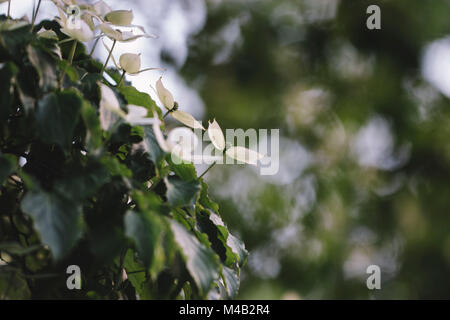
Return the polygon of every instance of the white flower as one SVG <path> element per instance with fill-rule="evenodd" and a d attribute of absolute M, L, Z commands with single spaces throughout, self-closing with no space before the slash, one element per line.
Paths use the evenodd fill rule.
<path fill-rule="evenodd" d="M 102 23 L 98 25 L 98 27 L 102 32 L 112 40 L 114 40 L 120 42 L 130 42 L 143 37 L 144 38 L 156 38 L 156 36 L 145 33 L 145 30 L 141 29 L 144 32 L 141 34 L 134 34 L 133 32 L 129 31 L 123 31 L 116 29 L 114 29 L 110 23 Z"/>
<path fill-rule="evenodd" d="M 175 104 L 174 98 L 170 91 L 165 88 L 162 82 L 162 77 L 156 82 L 156 88 L 157 94 L 159 99 L 163 105 L 170 113 L 172 117 L 173 117 L 185 125 L 191 128 L 196 129 L 201 129 L 205 130 L 201 123 L 196 120 L 193 116 L 186 112 L 178 110 L 174 110 Z"/>
<path fill-rule="evenodd" d="M 89 26 L 84 20 L 73 17 L 68 19 L 62 9 L 58 5 L 59 18 L 56 19 L 61 26 L 61 32 L 62 32 L 71 38 L 81 42 L 86 42 L 92 40 L 94 37 L 94 33 Z"/>
<path fill-rule="evenodd" d="M 257 152 L 247 148 L 239 146 L 232 146 L 225 151 L 225 154 L 229 157 L 238 161 L 253 165 L 257 165 L 258 161 L 265 157 L 265 156 Z M 224 135 L 222 130 L 216 120 L 209 124 L 208 129 L 208 135 L 215 148 L 222 152 L 224 151 L 226 147 Z"/>

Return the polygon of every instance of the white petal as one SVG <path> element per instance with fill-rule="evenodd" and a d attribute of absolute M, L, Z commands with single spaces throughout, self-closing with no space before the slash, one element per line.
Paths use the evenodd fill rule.
<path fill-rule="evenodd" d="M 126 118 L 126 115 L 124 111 L 120 108 L 120 104 L 111 88 L 101 83 L 99 85 L 101 89 L 101 94 L 100 107 L 103 107 L 123 118 Z"/>
<path fill-rule="evenodd" d="M 93 32 L 86 22 L 80 19 L 78 19 L 74 21 L 70 20 L 67 20 L 67 22 L 66 26 L 61 29 L 61 31 L 70 37 L 77 40 L 81 42 L 86 42 L 91 40 L 95 37 Z"/>
<path fill-rule="evenodd" d="M 56 33 L 52 30 L 45 30 L 44 28 L 40 28 L 42 29 L 37 33 L 38 35 L 38 37 L 47 39 L 58 40 L 58 37 Z"/>
<path fill-rule="evenodd" d="M 201 123 L 196 120 L 193 116 L 186 112 L 177 110 L 178 111 L 175 111 L 171 112 L 172 117 L 173 117 L 185 125 L 191 128 L 196 129 L 200 129 L 205 130 Z"/>
<path fill-rule="evenodd" d="M 103 17 L 107 14 L 112 11 L 112 8 L 108 5 L 102 0 L 100 0 L 93 5 L 94 11 L 96 14 L 102 17 Z"/>
<path fill-rule="evenodd" d="M 161 123 L 160 121 L 156 121 L 153 125 L 153 129 L 155 136 L 156 140 L 160 147 L 164 152 L 169 152 L 170 150 L 169 146 L 165 139 L 160 127 Z M 158 117 L 156 113 L 154 113 L 154 118 L 157 119 L 158 119 Z"/>
<path fill-rule="evenodd" d="M 225 148 L 225 140 L 223 132 L 216 120 L 214 118 L 214 121 L 208 125 L 208 135 L 210 139 L 213 144 L 218 150 L 223 151 Z"/>
<path fill-rule="evenodd" d="M 105 19 L 109 22 L 115 25 L 120 26 L 130 26 L 134 18 L 132 10 L 114 10 L 105 15 Z"/>
<path fill-rule="evenodd" d="M 100 103 L 99 114 L 100 112 L 100 120 L 101 128 L 106 131 L 107 131 L 112 128 L 113 124 L 119 119 L 119 116 L 115 113 L 105 107 L 105 104 Z"/>
<path fill-rule="evenodd" d="M 258 161 L 259 160 L 263 158 L 264 158 L 264 156 L 255 151 L 248 149 L 247 148 L 238 146 L 239 147 L 232 147 L 227 150 L 226 153 L 227 156 L 233 159 L 256 166 Z"/>
<path fill-rule="evenodd" d="M 128 73 L 131 74 L 138 74 L 141 68 L 141 59 L 140 54 L 126 53 L 122 54 L 119 60 L 120 67 Z"/>
<path fill-rule="evenodd" d="M 110 24 L 104 23 L 100 24 L 99 23 L 98 27 L 103 33 L 111 39 L 114 40 L 118 41 L 122 41 L 123 37 L 122 38 L 122 33 L 118 30 L 113 29 Z"/>
<path fill-rule="evenodd" d="M 174 100 L 173 96 L 170 91 L 165 88 L 162 82 L 162 77 L 160 77 L 158 81 L 156 83 L 156 88 L 158 97 L 161 102 L 165 108 L 169 110 L 173 109 L 174 105 Z"/>

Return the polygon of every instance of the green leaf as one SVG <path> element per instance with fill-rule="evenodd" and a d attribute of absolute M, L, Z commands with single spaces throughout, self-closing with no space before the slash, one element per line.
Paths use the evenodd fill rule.
<path fill-rule="evenodd" d="M 144 129 L 144 142 L 146 149 L 149 153 L 151 159 L 157 167 L 160 167 L 160 165 L 165 156 L 165 152 L 161 149 L 155 137 L 155 135 L 152 127 L 150 126 L 145 126 Z"/>
<path fill-rule="evenodd" d="M 7 62 L 0 70 L 0 93 L 1 91 L 0 98 L 0 123 L 6 123 L 11 112 L 11 108 L 14 97 L 14 89 L 13 85 L 15 81 L 15 77 L 18 71 L 17 67 L 11 62 Z"/>
<path fill-rule="evenodd" d="M 139 295 L 139 299 L 144 300 L 152 298 L 150 287 L 147 281 L 144 266 L 136 259 L 135 254 L 133 250 L 127 250 L 124 260 L 123 265 L 127 273 L 127 277 L 135 289 L 137 294 Z"/>
<path fill-rule="evenodd" d="M 234 236 L 230 233 L 229 234 L 227 240 L 227 245 L 231 248 L 232 248 L 233 252 L 237 254 L 239 258 L 238 263 L 241 267 L 245 264 L 248 256 L 248 251 L 247 251 L 243 242 Z"/>
<path fill-rule="evenodd" d="M 146 107 L 150 112 L 148 116 L 150 117 L 154 116 L 152 114 L 154 110 L 161 116 L 161 112 L 154 101 L 149 94 L 142 92 L 138 91 L 135 87 L 129 86 L 122 86 L 120 89 L 120 93 L 124 96 L 128 104 Z"/>
<path fill-rule="evenodd" d="M 32 190 L 27 193 L 22 201 L 21 206 L 22 211 L 33 218 L 35 227 L 39 234 L 43 243 L 49 246 L 55 259 L 59 260 L 68 254 L 82 234 L 83 225 L 81 205 L 73 203 L 65 198 L 54 193 L 48 193 L 42 190 Z"/>
<path fill-rule="evenodd" d="M 54 188 L 61 194 L 62 194 L 69 199 L 76 201 L 83 201 L 95 194 L 98 189 L 105 184 L 110 181 L 110 177 L 109 172 L 106 167 L 99 163 L 95 162 L 91 162 L 86 167 L 80 168 L 70 168 L 69 174 L 64 176 L 64 178 L 56 182 L 55 183 Z"/>
<path fill-rule="evenodd" d="M 175 176 L 170 176 L 165 179 L 167 190 L 167 194 L 166 194 L 169 204 L 174 207 L 190 206 L 194 205 L 197 199 L 200 189 L 200 183 L 197 181 L 192 181 L 188 182 L 181 179 Z"/>
<path fill-rule="evenodd" d="M 185 260 L 187 269 L 194 280 L 201 294 L 204 295 L 208 292 L 215 280 L 219 278 L 220 263 L 219 263 L 217 255 L 209 248 L 202 244 L 180 224 L 174 221 L 171 221 L 171 227 L 175 240 L 182 251 L 182 254 Z"/>
<path fill-rule="evenodd" d="M 31 295 L 30 290 L 26 281 L 20 273 L 16 272 L 2 272 L 0 267 L 0 300 L 20 300 L 29 299 Z"/>
<path fill-rule="evenodd" d="M 132 172 L 127 166 L 123 164 L 116 158 L 108 156 L 105 156 L 100 160 L 103 165 L 107 168 L 111 176 L 120 176 L 128 178 L 132 178 Z"/>
<path fill-rule="evenodd" d="M 168 162 L 170 166 L 170 167 L 176 175 L 185 181 L 192 181 L 197 179 L 197 173 L 195 168 L 193 164 L 180 161 L 180 164 L 176 164 L 172 161 L 172 157 L 168 157 L 167 163 Z"/>
<path fill-rule="evenodd" d="M 36 122 L 39 138 L 44 142 L 48 144 L 57 144 L 64 150 L 69 150 L 71 146 L 75 128 L 83 104 L 83 100 L 77 92 L 73 90 L 67 90 L 62 92 L 46 94 L 38 103 L 38 108 L 36 112 Z"/>
<path fill-rule="evenodd" d="M 13 173 L 16 168 L 16 166 L 17 160 L 15 156 L 9 155 L 4 155 L 0 152 L 0 185 L 2 185 L 8 176 L 12 173 Z"/>
<path fill-rule="evenodd" d="M 22 56 L 22 52 L 25 51 L 26 46 L 30 43 L 35 35 L 30 32 L 30 26 L 26 26 L 24 27 L 13 30 L 0 32 L 0 46 L 3 46 L 7 51 L 12 59 L 16 61 L 21 61 Z"/>
<path fill-rule="evenodd" d="M 37 92 L 38 91 L 37 84 L 34 80 L 34 76 L 36 72 L 34 68 L 30 65 L 24 65 L 20 70 L 17 76 L 17 85 L 16 87 L 23 105 L 26 112 L 27 113 L 34 111 L 35 107 Z"/>
<path fill-rule="evenodd" d="M 56 62 L 51 55 L 37 47 L 30 45 L 27 48 L 28 57 L 30 61 L 35 68 L 39 76 L 39 86 L 43 92 L 47 92 L 56 88 L 58 84 L 57 74 L 56 69 Z"/>
<path fill-rule="evenodd" d="M 29 254 L 43 247 L 40 245 L 33 245 L 28 247 L 24 247 L 19 244 L 20 243 L 14 242 L 7 242 L 5 243 L 0 243 L 0 250 L 7 252 L 11 254 L 17 255 L 21 256 Z"/>
<path fill-rule="evenodd" d="M 70 81 L 75 82 L 79 81 L 80 79 L 80 77 L 77 68 L 69 64 L 69 62 L 65 60 L 59 60 L 58 63 L 58 65 L 61 71 L 65 73 L 65 75 L 69 77 Z"/>
<path fill-rule="evenodd" d="M 127 236 L 135 242 L 139 255 L 145 266 L 151 268 L 156 258 L 156 256 L 159 250 L 158 249 L 161 245 L 162 234 L 164 225 L 155 213 L 151 211 L 139 212 L 129 210 L 125 216 L 125 232 Z"/>
<path fill-rule="evenodd" d="M 215 202 L 210 199 L 208 195 L 208 185 L 202 181 L 201 182 L 201 191 L 200 195 L 199 202 L 204 208 L 206 208 L 210 209 L 216 213 L 220 212 L 219 211 L 219 205 Z"/>
<path fill-rule="evenodd" d="M 101 147 L 102 143 L 102 132 L 99 118 L 96 111 L 88 101 L 84 100 L 82 105 L 81 114 L 83 120 L 87 130 L 86 135 L 86 146 L 88 150 L 92 151 L 97 149 Z"/>
<path fill-rule="evenodd" d="M 235 297 L 238 292 L 240 283 L 238 273 L 234 270 L 225 266 L 223 266 L 222 270 L 223 280 L 225 285 L 228 298 L 232 299 L 235 298 Z"/>

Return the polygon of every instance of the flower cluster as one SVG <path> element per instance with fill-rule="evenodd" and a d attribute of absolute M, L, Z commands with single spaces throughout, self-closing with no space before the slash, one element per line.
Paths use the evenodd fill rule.
<path fill-rule="evenodd" d="M 161 149 L 186 161 L 192 161 L 190 156 L 196 137 L 193 132 L 184 127 L 173 129 L 166 138 L 161 130 L 162 121 L 169 115 L 190 129 L 207 131 L 209 139 L 220 154 L 241 162 L 256 165 L 264 156 L 253 150 L 240 146 L 227 146 L 222 130 L 216 120 L 209 122 L 207 129 L 189 113 L 179 110 L 179 106 L 172 94 L 164 85 L 161 76 L 156 83 L 156 93 L 162 105 L 167 111 L 162 120 L 155 113 L 152 117 L 148 117 L 146 108 L 128 104 L 126 112 L 122 109 L 118 100 L 112 89 L 108 85 L 101 82 L 97 83 L 101 89 L 100 116 L 101 127 L 105 130 L 110 130 L 114 122 L 120 120 L 127 122 L 132 125 L 153 125 L 154 134 Z M 56 19 L 61 27 L 61 32 L 69 37 L 61 42 L 73 42 L 72 52 L 69 58 L 70 65 L 78 42 L 86 42 L 95 41 L 91 54 L 100 39 L 108 53 L 108 56 L 101 71 L 102 76 L 111 59 L 122 75 L 116 87 L 121 87 L 125 75 L 136 75 L 146 71 L 163 69 L 159 68 L 141 68 L 141 54 L 131 53 L 125 53 L 120 56 L 118 64 L 112 53 L 117 42 L 131 42 L 140 38 L 155 38 L 156 36 L 147 33 L 144 27 L 133 24 L 134 16 L 132 10 L 114 10 L 102 0 L 90 5 L 80 0 L 51 0 L 56 7 L 59 15 Z M 42 37 L 57 39 L 57 35 L 53 31 L 41 30 L 37 33 Z M 102 38 L 109 38 L 112 42 L 112 48 L 108 47 Z M 40 0 L 36 11 L 33 15 L 34 22 L 41 2 Z M 175 136 L 183 136 L 184 139 L 179 140 L 170 139 Z M 123 28 L 129 29 L 123 32 Z"/>

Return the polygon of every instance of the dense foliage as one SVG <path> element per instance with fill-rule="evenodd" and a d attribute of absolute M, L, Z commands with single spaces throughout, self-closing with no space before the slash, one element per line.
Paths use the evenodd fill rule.
<path fill-rule="evenodd" d="M 159 146 L 151 127 L 131 125 L 119 117 L 104 131 L 99 116 L 100 84 L 108 86 L 114 93 L 124 111 L 131 105 L 145 107 L 151 116 L 155 111 L 162 122 L 161 112 L 149 95 L 138 91 L 126 81 L 121 86 L 121 72 L 109 67 L 106 72 L 115 84 L 110 83 L 102 75 L 102 64 L 89 56 L 81 42 L 75 48 L 56 21 L 44 21 L 34 27 L 24 21 L 12 21 L 1 15 L 0 25 L 0 298 L 97 298 L 101 299 L 234 298 L 239 286 L 239 271 L 248 255 L 242 243 L 230 233 L 220 217 L 218 205 L 208 197 L 208 188 L 191 164 L 175 164 Z M 66 285 L 66 270 L 72 264 L 81 268 L 82 290 L 69 290 Z M 36 32 L 53 30 L 58 37 L 46 37 Z"/>

